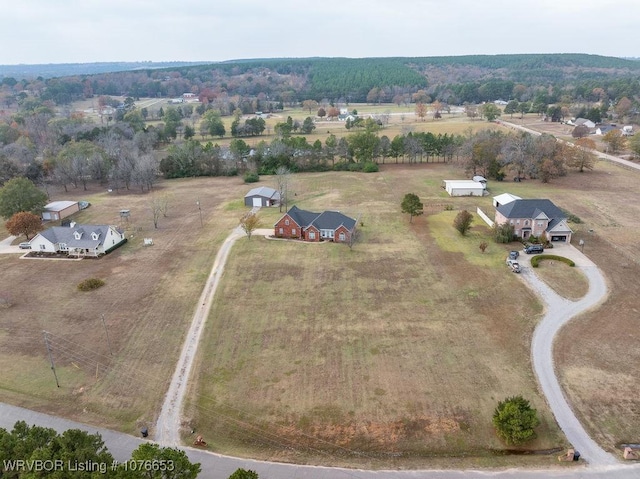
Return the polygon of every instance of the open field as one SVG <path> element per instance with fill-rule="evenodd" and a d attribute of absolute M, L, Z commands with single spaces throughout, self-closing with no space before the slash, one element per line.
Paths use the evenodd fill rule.
<path fill-rule="evenodd" d="M 501 448 L 488 422 L 497 401 L 510 394 L 525 394 L 544 418 L 537 441 L 526 446 L 537 449 L 565 445 L 535 384 L 529 361 L 530 336 L 541 309 L 533 296 L 503 264 L 508 247 L 491 243 L 485 255 L 477 247 L 489 232 L 477 218 L 470 236 L 461 240 L 451 225 L 455 212 L 443 212 L 445 203 L 475 211 L 476 204 L 491 210 L 491 198 L 449 198 L 439 185 L 444 177 L 463 177 L 462 173 L 445 164 L 384 166 L 375 174 L 337 173 L 293 175 L 294 203 L 309 209 L 337 208 L 364 221 L 362 241 L 351 250 L 338 244 L 304 245 L 255 239 L 239 242 L 233 251 L 212 315 L 199 361 L 200 372 L 192 392 L 188 421 L 216 450 L 285 460 L 406 467 L 429 464 L 453 465 L 556 464 L 554 457 L 491 456 L 489 448 Z M 55 192 L 53 199 L 87 199 L 93 204 L 75 218 L 81 222 L 119 223 L 118 210 L 131 208 L 127 245 L 102 259 L 64 262 L 20 260 L 17 255 L 0 255 L 0 291 L 11 297 L 13 306 L 0 312 L 0 400 L 130 432 L 154 423 L 194 308 L 218 248 L 244 211 L 241 198 L 250 187 L 236 177 L 161 181 L 154 194 L 172 197 L 169 214 L 154 231 L 149 210 L 150 195 L 133 192 L 109 193 L 97 187 L 89 191 Z M 556 360 L 569 397 L 590 430 L 607 449 L 622 441 L 640 442 L 640 372 L 632 366 L 640 360 L 637 281 L 640 276 L 638 175 L 601 161 L 593 172 L 574 173 L 545 185 L 537 181 L 490 183 L 491 194 L 510 192 L 526 198 L 547 197 L 582 219 L 573 240 L 585 239 L 585 251 L 606 273 L 613 294 L 601 309 L 569 324 L 558 339 Z M 405 192 L 419 193 L 427 211 L 410 225 L 398 210 Z M 55 388 L 41 330 L 48 330 L 61 388 Z M 88 277 L 100 277 L 108 283 L 96 292 L 80 293 L 75 286 Z M 264 227 L 270 227 L 280 214 L 274 209 L 260 213 Z M 109 350 L 100 315 L 104 314 L 113 353 Z M 153 237 L 155 246 L 142 247 L 143 237 Z M 466 462 L 439 456 L 471 456 Z M 203 227 L 195 201 L 202 202 Z M 364 451 L 354 460 L 351 451 Z M 267 177 L 259 184 L 273 186 Z"/>
<path fill-rule="evenodd" d="M 149 206 L 151 195 L 133 193 L 108 193 L 102 188 L 87 192 L 75 190 L 57 197 L 67 199 L 89 199 L 93 206 L 75 216 L 76 221 L 120 224 L 118 212 L 122 207 L 131 209 L 130 222 L 124 223 L 129 241 L 125 246 L 99 260 L 67 261 L 20 260 L 17 255 L 1 255 L 0 260 L 0 290 L 11 298 L 13 307 L 0 310 L 0 363 L 5 372 L 0 379 L 0 396 L 6 401 L 64 415 L 81 421 L 97 423 L 134 433 L 139 425 L 153 423 L 175 365 L 186 329 L 219 244 L 236 224 L 241 212 L 230 207 L 229 198 L 241 196 L 246 189 L 239 179 L 216 178 L 165 183 L 156 189 L 155 195 L 170 194 L 169 217 L 160 219 L 158 230 L 154 230 Z M 42 329 L 49 332 L 60 388 L 56 388 L 47 360 Z M 92 292 L 81 292 L 76 289 L 78 282 L 91 277 L 105 279 L 106 286 Z M 103 313 L 113 352 L 111 356 L 101 319 Z M 201 201 L 204 227 L 200 225 L 196 199 Z M 142 247 L 143 237 L 153 237 L 153 247 Z"/>
<path fill-rule="evenodd" d="M 331 244 L 314 245 L 259 239 L 241 241 L 232 252 L 219 297 L 212 312 L 199 362 L 201 371 L 188 425 L 211 440 L 212 449 L 229 453 L 298 461 L 379 464 L 398 456 L 405 460 L 437 460 L 438 456 L 475 456 L 470 465 L 486 460 L 490 449 L 502 449 L 489 420 L 498 399 L 521 392 L 539 409 L 543 422 L 539 440 L 528 446 L 538 450 L 565 445 L 538 391 L 529 363 L 529 341 L 540 307 L 525 286 L 503 266 L 508 246 L 491 244 L 483 255 L 477 246 L 491 233 L 487 226 L 478 223 L 467 238 L 461 239 L 451 225 L 456 211 L 443 211 L 442 204 L 455 202 L 459 207 L 490 203 L 490 199 L 447 198 L 435 178 L 455 174 L 444 165 L 426 168 L 389 168 L 372 175 L 324 174 L 296 175 L 296 205 L 309 209 L 335 208 L 363 219 L 362 240 L 353 249 Z M 429 213 L 411 223 L 397 212 L 404 191 L 419 191 Z"/>

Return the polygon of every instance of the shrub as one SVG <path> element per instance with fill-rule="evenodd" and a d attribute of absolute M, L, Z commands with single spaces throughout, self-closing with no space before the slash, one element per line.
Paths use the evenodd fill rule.
<path fill-rule="evenodd" d="M 499 402 L 496 408 L 492 420 L 493 424 L 499 437 L 504 440 L 507 444 L 520 444 L 536 437 L 534 429 L 540 422 L 537 416 L 537 411 L 531 407 L 529 401 L 525 400 L 522 396 L 515 396 Z"/>
<path fill-rule="evenodd" d="M 514 230 L 514 226 L 510 224 L 506 223 L 501 225 L 494 225 L 494 238 L 497 243 L 507 244 L 514 240 L 515 236 Z"/>
<path fill-rule="evenodd" d="M 103 280 L 96 278 L 90 278 L 85 280 L 78 284 L 77 288 L 81 291 L 89 291 L 97 289 L 105 284 Z"/>
<path fill-rule="evenodd" d="M 379 170 L 378 164 L 374 162 L 369 161 L 364 163 L 362 170 L 365 174 L 366 173 L 378 172 Z"/>
<path fill-rule="evenodd" d="M 444 206 L 444 210 L 447 211 L 453 211 L 454 209 L 454 205 L 452 204 L 445 204 Z"/>
<path fill-rule="evenodd" d="M 540 262 L 544 260 L 555 260 L 560 261 L 572 267 L 575 267 L 575 262 L 568 258 L 563 257 L 555 255 L 549 255 L 545 254 L 543 255 L 536 255 L 531 258 L 531 263 L 532 267 L 537 268 Z"/>
<path fill-rule="evenodd" d="M 460 234 L 464 236 L 468 232 L 471 227 L 471 223 L 473 222 L 473 215 L 466 210 L 462 210 L 464 211 L 459 212 L 455 218 L 453 224 L 455 228 Z"/>
<path fill-rule="evenodd" d="M 244 176 L 244 182 L 247 183 L 254 183 L 259 181 L 259 177 L 258 173 L 254 172 L 246 172 Z"/>

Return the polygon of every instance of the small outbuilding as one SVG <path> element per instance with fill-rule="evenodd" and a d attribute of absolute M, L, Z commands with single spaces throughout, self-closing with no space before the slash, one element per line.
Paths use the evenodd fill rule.
<path fill-rule="evenodd" d="M 443 180 L 443 186 L 447 192 L 451 196 L 483 196 L 485 191 L 485 185 L 479 182 L 471 180 Z"/>
<path fill-rule="evenodd" d="M 247 193 L 244 198 L 244 202 L 245 206 L 256 207 L 263 207 L 278 206 L 280 202 L 280 196 L 279 192 L 272 188 L 263 186 L 263 187 L 254 188 Z"/>
<path fill-rule="evenodd" d="M 500 206 L 505 205 L 514 201 L 522 199 L 521 197 L 508 193 L 504 193 L 493 197 L 493 204 L 494 208 L 498 208 Z"/>
<path fill-rule="evenodd" d="M 80 210 L 78 202 L 70 201 L 55 201 L 46 205 L 42 214 L 42 219 L 45 221 L 57 221 L 69 216 L 74 213 Z"/>

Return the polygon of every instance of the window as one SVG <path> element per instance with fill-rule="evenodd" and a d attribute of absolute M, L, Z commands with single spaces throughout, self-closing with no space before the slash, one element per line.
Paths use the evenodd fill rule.
<path fill-rule="evenodd" d="M 527 226 L 529 225 L 529 220 L 525 220 L 524 225 Z"/>
<path fill-rule="evenodd" d="M 310 231 L 309 234 L 309 238 L 310 240 L 314 240 L 316 239 L 316 235 L 314 231 Z"/>
<path fill-rule="evenodd" d="M 520 220 L 518 220 L 520 219 L 516 220 L 516 224 L 520 225 L 518 224 L 520 224 Z"/>
<path fill-rule="evenodd" d="M 283 228 L 279 228 L 279 234 L 282 235 L 283 233 Z"/>
<path fill-rule="evenodd" d="M 285 225 L 288 226 L 290 224 L 289 219 L 285 219 Z"/>
<path fill-rule="evenodd" d="M 344 232 L 340 232 L 339 235 L 339 240 L 341 241 L 345 241 L 346 237 Z"/>
<path fill-rule="evenodd" d="M 543 226 L 543 222 L 542 221 L 538 221 L 537 224 L 538 227 L 542 227 Z"/>
<path fill-rule="evenodd" d="M 41 250 L 45 250 L 46 248 L 44 244 L 40 244 L 40 248 Z"/>
<path fill-rule="evenodd" d="M 292 228 L 292 235 L 296 235 L 296 229 L 294 228 Z"/>

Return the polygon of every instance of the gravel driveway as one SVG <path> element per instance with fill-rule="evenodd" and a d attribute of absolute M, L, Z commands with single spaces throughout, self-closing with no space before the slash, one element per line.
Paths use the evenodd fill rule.
<path fill-rule="evenodd" d="M 522 254 L 519 259 L 524 268 L 521 278 L 539 295 L 545 305 L 545 315 L 534 331 L 531 351 L 534 370 L 543 393 L 559 425 L 572 445 L 591 466 L 606 466 L 618 463 L 614 456 L 605 451 L 593 441 L 579 422 L 565 397 L 557 379 L 553 357 L 553 341 L 559 330 L 574 317 L 598 305 L 605 300 L 608 294 L 605 280 L 598 267 L 572 245 L 558 244 L 552 249 L 552 254 L 570 258 L 589 280 L 589 291 L 580 301 L 570 301 L 560 296 L 537 277 L 531 268 L 530 255 Z"/>

